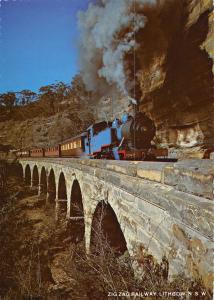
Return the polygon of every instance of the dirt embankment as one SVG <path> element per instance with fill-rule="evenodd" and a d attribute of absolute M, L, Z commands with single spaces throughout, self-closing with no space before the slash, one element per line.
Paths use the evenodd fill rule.
<path fill-rule="evenodd" d="M 88 111 L 84 109 L 80 109 L 78 110 L 61 112 L 51 116 L 47 117 L 41 117 L 39 116 L 31 119 L 31 118 L 21 121 L 11 119 L 11 120 L 0 122 L 0 143 L 4 144 L 8 144 L 12 145 L 17 148 L 30 147 L 43 147 L 55 145 L 66 139 L 76 135 L 86 129 L 93 121 L 93 115 Z"/>

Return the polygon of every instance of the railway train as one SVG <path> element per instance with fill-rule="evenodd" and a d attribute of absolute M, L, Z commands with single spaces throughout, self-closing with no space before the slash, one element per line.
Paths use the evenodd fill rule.
<path fill-rule="evenodd" d="M 17 151 L 17 157 L 76 157 L 96 159 L 132 160 L 152 160 L 158 157 L 167 157 L 167 149 L 157 149 L 150 144 L 155 135 L 156 129 L 153 121 L 143 113 L 139 112 L 133 117 L 125 112 L 120 119 L 116 118 L 112 122 L 104 121 L 93 124 L 84 132 L 79 135 L 66 140 L 57 145 L 45 148 L 21 149 Z"/>

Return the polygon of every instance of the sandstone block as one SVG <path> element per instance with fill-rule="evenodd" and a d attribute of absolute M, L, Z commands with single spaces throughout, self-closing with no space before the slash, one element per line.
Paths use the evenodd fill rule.
<path fill-rule="evenodd" d="M 214 167 L 214 163 L 210 160 L 187 160 L 183 161 L 173 164 L 175 165 L 166 166 L 164 169 L 164 183 L 172 186 L 178 190 L 204 197 L 209 199 L 213 199 L 214 195 L 213 194 Z"/>
<path fill-rule="evenodd" d="M 162 180 L 163 169 L 167 166 L 165 165 L 172 165 L 171 163 L 155 162 L 139 162 L 137 166 L 137 175 L 138 177 L 154 181 L 161 182 Z"/>

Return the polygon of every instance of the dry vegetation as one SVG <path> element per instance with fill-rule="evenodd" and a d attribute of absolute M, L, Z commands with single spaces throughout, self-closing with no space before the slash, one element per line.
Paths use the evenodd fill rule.
<path fill-rule="evenodd" d="M 16 176 L 10 176 L 7 182 L 7 193 L 2 197 L 0 205 L 0 295 L 4 300 L 27 299 L 48 299 L 94 300 L 117 299 L 143 299 L 139 297 L 124 296 L 120 297 L 116 293 L 124 291 L 138 292 L 151 291 L 198 291 L 203 290 L 203 285 L 199 282 L 194 282 L 185 278 L 182 274 L 169 283 L 167 279 L 168 271 L 167 260 L 163 258 L 162 264 L 157 264 L 151 255 L 141 248 L 136 257 L 132 258 L 127 251 L 121 256 L 116 255 L 102 231 L 102 217 L 97 222 L 95 236 L 96 243 L 92 244 L 91 253 L 86 256 L 84 242 L 75 243 L 73 237 L 76 227 L 61 217 L 56 223 L 53 206 L 45 204 L 45 196 L 37 197 L 36 192 L 25 187 Z M 144 271 L 138 279 L 134 276 L 133 269 L 136 259 Z M 207 296 L 199 299 L 207 300 L 212 298 L 207 290 Z M 185 299 L 187 298 L 170 297 L 166 299 Z M 145 299 L 164 299 L 157 297 L 148 297 Z M 194 300 L 194 297 L 189 297 L 188 300 Z M 110 291 L 112 296 L 108 297 Z"/>
<path fill-rule="evenodd" d="M 93 109 L 93 105 L 91 105 L 91 94 L 86 91 L 80 76 L 77 75 L 73 80 L 71 85 L 66 85 L 63 83 L 59 83 L 47 86 L 41 87 L 38 95 L 28 90 L 20 92 L 0 94 L 0 144 L 10 144 L 17 148 L 30 147 L 45 147 L 49 145 L 54 145 L 64 140 L 81 132 L 94 122 Z"/>

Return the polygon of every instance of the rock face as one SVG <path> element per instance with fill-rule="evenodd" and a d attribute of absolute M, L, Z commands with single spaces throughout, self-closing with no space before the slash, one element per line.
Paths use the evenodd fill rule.
<path fill-rule="evenodd" d="M 141 100 L 140 109 L 150 115 L 155 122 L 157 130 L 157 138 L 160 144 L 190 149 L 192 147 L 202 147 L 209 148 L 213 147 L 214 141 L 214 112 L 212 86 L 213 75 L 212 72 L 212 42 L 211 33 L 213 30 L 211 23 L 211 16 L 210 9 L 212 5 L 211 1 L 187 1 L 185 6 L 179 8 L 180 11 L 175 12 L 175 16 L 179 19 L 172 39 L 168 41 L 167 46 L 160 57 L 156 57 L 150 65 L 149 63 L 144 76 L 144 71 L 140 79 L 140 85 L 143 92 Z M 192 152 L 192 155 L 201 156 L 200 151 L 190 151 L 185 152 Z M 161 29 L 164 38 L 166 36 L 166 30 L 163 25 Z"/>
<path fill-rule="evenodd" d="M 158 7 L 151 6 L 145 7 L 143 13 L 147 19 L 146 25 L 136 34 L 136 40 L 139 46 L 136 50 L 136 80 L 138 83 L 135 91 L 131 91 L 130 94 L 139 100 L 139 109 L 144 112 L 154 120 L 157 129 L 156 140 L 156 144 L 166 147 L 177 149 L 177 155 L 189 157 L 204 157 L 206 151 L 204 149 L 214 148 L 214 100 L 212 91 L 213 77 L 212 69 L 213 63 L 213 43 L 212 0 L 190 0 L 176 1 L 158 1 Z M 123 111 L 128 109 L 128 102 L 126 97 L 122 101 L 118 96 L 118 100 L 104 101 L 101 99 L 98 105 L 98 119 L 103 118 L 102 112 L 105 110 L 106 114 L 112 117 L 114 112 L 115 115 L 120 115 Z M 133 54 L 126 58 L 125 63 L 130 65 L 130 69 L 132 69 L 133 59 Z M 129 81 L 133 80 L 130 75 Z"/>

